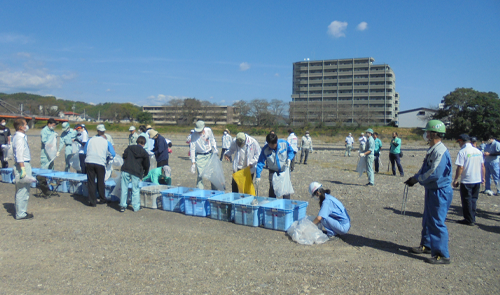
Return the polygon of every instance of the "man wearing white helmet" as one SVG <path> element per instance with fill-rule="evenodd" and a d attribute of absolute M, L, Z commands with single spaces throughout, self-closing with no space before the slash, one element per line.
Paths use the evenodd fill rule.
<path fill-rule="evenodd" d="M 136 130 L 135 126 L 131 126 L 129 129 L 130 132 L 129 137 L 129 147 L 130 145 L 134 145 L 138 144 L 136 142 L 139 136 L 138 132 L 136 132 Z"/>
<path fill-rule="evenodd" d="M 366 136 L 365 138 L 364 133 L 361 133 L 361 135 L 358 140 L 359 142 L 359 152 L 363 152 L 365 150 L 365 146 L 367 141 Z"/>
<path fill-rule="evenodd" d="M 360 153 L 361 160 L 365 160 L 366 162 L 366 168 L 368 179 L 368 183 L 365 185 L 370 186 L 374 186 L 374 172 L 373 168 L 374 160 L 374 153 L 375 145 L 373 137 L 373 130 L 370 128 L 365 131 L 368 137 L 368 138 L 365 145 L 365 149 L 362 151 Z"/>
<path fill-rule="evenodd" d="M 76 131 L 70 128 L 70 126 L 68 122 L 64 122 L 63 124 L 62 122 L 62 128 L 63 132 L 61 133 L 58 152 L 57 151 L 57 156 L 59 156 L 61 150 L 64 148 L 65 154 L 65 172 L 69 171 L 71 166 L 70 161 L 73 155 L 72 144 L 77 135 Z"/>
<path fill-rule="evenodd" d="M 349 156 L 350 158 L 351 154 L 351 151 L 353 146 L 354 140 L 351 133 L 349 133 L 345 140 L 345 145 L 346 149 L 344 157 Z"/>
<path fill-rule="evenodd" d="M 309 187 L 309 192 L 311 196 L 319 199 L 320 210 L 317 217 L 312 221 L 315 224 L 321 223 L 325 229 L 328 237 L 332 237 L 345 234 L 350 230 L 350 218 L 344 205 L 337 199 L 329 194 L 332 192 L 328 189 L 324 189 L 320 183 L 316 182 L 312 182 Z"/>
<path fill-rule="evenodd" d="M 230 148 L 232 141 L 233 141 L 229 130 L 227 129 L 225 129 L 223 133 L 222 140 L 222 150 L 220 159 L 222 162 L 222 159 L 224 155 Z"/>

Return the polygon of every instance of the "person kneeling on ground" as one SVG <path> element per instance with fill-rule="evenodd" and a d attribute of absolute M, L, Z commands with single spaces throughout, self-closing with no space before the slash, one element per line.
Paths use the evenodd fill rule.
<path fill-rule="evenodd" d="M 138 211 L 140 209 L 140 205 L 139 192 L 140 194 L 139 184 L 140 180 L 149 169 L 150 164 L 148 152 L 144 149 L 146 142 L 146 138 L 142 136 L 137 138 L 136 145 L 131 145 L 126 148 L 123 154 L 124 163 L 121 168 L 121 185 L 120 208 L 120 212 L 125 212 L 127 207 L 128 187 L 129 183 L 132 183 L 132 199 L 131 201 L 134 212 Z"/>
<path fill-rule="evenodd" d="M 312 182 L 309 187 L 309 192 L 311 193 L 311 197 L 318 197 L 319 199 L 320 210 L 317 217 L 312 221 L 315 224 L 321 223 L 325 229 L 328 237 L 332 237 L 345 234 L 350 230 L 350 217 L 348 214 L 346 209 L 340 201 L 334 197 L 330 195 L 330 190 L 324 189 L 320 183 L 316 182 Z"/>
<path fill-rule="evenodd" d="M 143 178 L 143 181 L 148 181 L 153 183 L 157 185 L 163 184 L 166 185 L 171 185 L 171 169 L 169 166 L 165 165 L 166 166 L 156 168 L 151 170 L 147 175 L 147 176 Z"/>

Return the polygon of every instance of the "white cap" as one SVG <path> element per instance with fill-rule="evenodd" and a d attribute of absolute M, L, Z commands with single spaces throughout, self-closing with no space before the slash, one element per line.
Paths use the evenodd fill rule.
<path fill-rule="evenodd" d="M 99 124 L 98 126 L 97 124 L 97 131 L 103 132 L 106 131 L 105 126 L 103 124 Z"/>
<path fill-rule="evenodd" d="M 322 187 L 322 185 L 320 183 L 316 182 L 312 182 L 309 187 L 309 192 L 311 195 L 311 197 L 315 196 L 313 195 L 318 189 Z"/>
<path fill-rule="evenodd" d="M 136 130 L 135 126 L 131 126 L 129 129 L 129 131 L 133 131 Z"/>

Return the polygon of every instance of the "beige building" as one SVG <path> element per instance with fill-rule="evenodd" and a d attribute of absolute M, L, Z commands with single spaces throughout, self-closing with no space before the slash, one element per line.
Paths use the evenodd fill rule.
<path fill-rule="evenodd" d="M 388 64 L 373 64 L 374 58 L 352 58 L 346 59 L 311 61 L 307 60 L 293 64 L 293 84 L 292 101 L 290 105 L 290 124 L 299 126 L 308 123 L 317 124 L 321 123 L 327 126 L 331 126 L 339 124 L 358 124 L 362 125 L 373 124 L 385 125 L 398 120 L 399 100 L 399 95 L 395 90 L 395 75 Z"/>
<path fill-rule="evenodd" d="M 185 107 L 175 106 L 143 106 L 143 111 L 151 113 L 153 117 L 153 122 L 156 124 L 163 124 L 167 125 L 184 124 L 190 125 L 199 120 L 203 120 L 207 124 L 213 125 L 216 124 L 224 125 L 229 124 L 239 124 L 239 109 L 231 106 L 205 106 L 195 109 L 190 109 Z"/>

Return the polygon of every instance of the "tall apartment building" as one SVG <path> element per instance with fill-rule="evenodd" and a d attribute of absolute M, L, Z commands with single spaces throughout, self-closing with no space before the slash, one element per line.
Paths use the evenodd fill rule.
<path fill-rule="evenodd" d="M 143 106 L 143 111 L 151 113 L 155 124 L 175 125 L 176 124 L 186 124 L 190 125 L 198 120 L 204 120 L 206 124 L 220 124 L 224 125 L 229 124 L 239 124 L 239 108 L 228 106 L 202 106 L 196 109 L 190 109 L 183 106 Z"/>
<path fill-rule="evenodd" d="M 399 95 L 395 90 L 395 75 L 388 64 L 373 65 L 374 59 L 370 58 L 360 58 L 329 60 L 311 61 L 307 60 L 293 64 L 293 78 L 292 101 L 290 105 L 290 116 L 291 124 L 299 126 L 309 123 L 330 126 L 341 124 L 358 124 L 362 125 L 373 124 L 385 125 L 397 120 L 399 105 Z"/>

